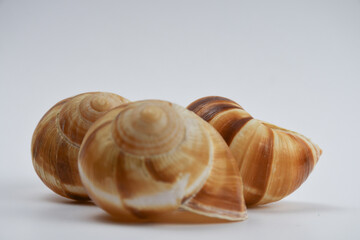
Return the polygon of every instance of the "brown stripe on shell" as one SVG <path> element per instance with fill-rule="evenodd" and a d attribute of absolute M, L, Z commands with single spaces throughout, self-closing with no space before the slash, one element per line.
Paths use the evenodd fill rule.
<path fill-rule="evenodd" d="M 243 193 L 243 187 L 241 178 L 234 158 L 226 144 L 223 140 L 218 140 L 219 135 L 214 128 L 208 125 L 208 130 L 214 142 L 214 146 L 213 167 L 207 180 L 203 187 L 193 198 L 183 202 L 185 209 L 192 208 L 190 209 L 206 216 L 216 215 L 217 217 L 229 220 L 243 220 L 247 218 L 246 209 Z"/>
<path fill-rule="evenodd" d="M 246 181 L 249 186 L 250 187 L 257 190 L 257 193 L 249 192 L 245 187 L 245 197 L 247 206 L 256 205 L 263 197 L 265 195 L 271 173 L 273 157 L 274 135 L 271 129 L 265 127 L 262 129 L 266 129 L 267 134 L 264 138 L 262 131 L 258 127 L 260 137 L 259 141 L 261 141 L 260 145 L 258 141 L 253 141 L 257 138 L 252 138 L 252 142 L 250 146 L 253 145 L 254 150 L 252 151 L 252 155 L 250 155 L 248 164 L 250 164 L 248 171 L 245 174 Z M 254 133 L 257 134 L 258 132 Z M 251 179 L 251 181 L 248 180 Z"/>
<path fill-rule="evenodd" d="M 174 206 L 168 205 L 157 206 L 152 209 L 145 205 L 144 208 L 131 206 L 127 201 L 139 197 L 152 195 L 154 189 L 156 192 L 160 186 L 154 183 L 159 179 L 150 178 L 145 177 L 146 175 L 140 176 L 138 170 L 139 167 L 144 164 L 144 159 L 138 158 L 128 158 L 130 156 L 120 151 L 118 153 L 115 177 L 117 190 L 120 194 L 119 196 L 122 202 L 123 207 L 134 216 L 141 218 L 146 218 L 155 214 L 168 211 L 173 210 Z M 162 182 L 163 186 L 170 187 L 174 185 L 168 182 Z M 144 181 L 146 178 L 149 181 Z M 140 166 L 137 168 L 134 166 Z"/>
<path fill-rule="evenodd" d="M 84 93 L 63 100 L 57 103 L 42 117 L 35 130 L 33 135 L 31 148 L 32 154 L 33 164 L 36 171 L 41 180 L 53 191 L 62 196 L 78 200 L 84 200 L 88 199 L 79 176 L 78 167 L 78 153 L 83 134 L 78 134 L 84 130 L 84 134 L 91 124 L 85 126 L 78 122 L 73 121 L 78 109 L 77 103 L 87 96 L 91 95 L 96 93 Z M 61 124 L 60 116 L 69 117 L 69 123 L 66 124 L 70 134 L 66 136 L 64 131 L 65 123 Z M 119 103 L 126 100 L 119 96 L 116 100 L 119 98 Z M 75 142 L 71 141 L 75 134 L 77 136 Z"/>
<path fill-rule="evenodd" d="M 198 115 L 206 121 L 210 121 L 218 114 L 224 111 L 232 109 L 242 109 L 239 107 L 231 104 L 225 103 L 218 103 L 214 104 L 207 106 L 207 111 L 205 111 L 203 112 Z"/>
<path fill-rule="evenodd" d="M 224 102 L 229 102 L 233 104 L 238 105 L 237 103 L 229 99 L 223 97 L 217 96 L 209 96 L 197 100 L 190 104 L 187 108 L 188 109 L 192 111 L 196 112 L 208 104 L 215 102 L 223 101 Z M 240 105 L 239 107 L 241 108 Z"/>
<path fill-rule="evenodd" d="M 176 178 L 173 176 L 169 176 L 169 174 L 162 174 L 162 172 L 166 173 L 163 171 L 159 171 L 156 164 L 154 164 L 154 159 L 148 158 L 144 160 L 146 161 L 145 162 L 146 168 L 151 176 L 152 176 L 152 178 L 158 181 L 172 183 L 176 181 Z"/>
<path fill-rule="evenodd" d="M 242 128 L 246 123 L 252 119 L 254 119 L 252 117 L 248 117 L 246 118 L 238 119 L 234 118 L 230 121 L 225 124 L 220 128 L 217 129 L 224 139 L 229 146 L 235 136 Z"/>
<path fill-rule="evenodd" d="M 319 146 L 312 142 L 311 141 L 311 140 L 300 134 L 297 134 L 293 133 L 304 142 L 309 149 L 310 152 L 313 159 L 310 170 L 310 174 L 313 169 L 318 161 L 322 153 L 322 149 L 319 148 Z"/>
<path fill-rule="evenodd" d="M 64 104 L 71 98 L 68 98 L 61 101 L 56 104 L 49 110 L 44 115 L 39 122 L 34 132 L 34 134 L 32 140 L 32 155 L 33 159 L 37 158 L 38 151 L 41 146 L 48 128 L 49 128 L 52 123 L 52 121 L 55 122 L 57 108 L 59 108 Z M 45 118 L 49 118 L 50 117 L 49 121 L 45 123 L 42 123 Z"/>
<path fill-rule="evenodd" d="M 188 109 L 194 112 L 206 121 L 210 121 L 211 120 L 218 114 L 231 109 L 243 109 L 241 106 L 230 100 L 226 98 L 220 97 L 206 97 L 196 101 L 188 106 Z"/>
<path fill-rule="evenodd" d="M 223 149 L 230 151 L 217 132 L 208 124 L 191 112 L 179 106 L 174 104 L 175 114 L 187 126 L 185 141 L 179 146 L 174 146 L 171 151 L 167 151 L 163 154 L 150 154 L 145 151 L 140 155 L 133 154 L 120 147 L 116 143 L 114 131 L 118 125 L 124 126 L 122 134 L 132 135 L 127 131 L 130 127 L 117 122 L 119 114 L 125 117 L 126 109 L 132 108 L 137 109 L 140 114 L 142 107 L 151 102 L 142 101 L 129 104 L 127 108 L 113 110 L 109 112 L 90 129 L 81 148 L 80 161 L 80 167 L 85 186 L 94 189 L 112 185 L 107 192 L 94 191 L 92 197 L 102 207 L 112 214 L 127 214 L 142 218 L 151 216 L 168 211 L 178 209 L 182 200 L 188 196 L 193 196 L 198 193 L 205 183 L 211 171 L 213 160 L 214 149 L 213 145 L 219 141 L 223 144 Z M 214 170 L 215 180 L 210 182 L 220 187 L 209 186 L 206 196 L 210 197 L 217 193 L 230 197 L 225 199 L 219 196 L 217 200 L 222 203 L 219 208 L 225 206 L 231 209 L 238 207 L 235 211 L 245 208 L 241 193 L 242 189 L 237 170 L 234 166 L 232 170 L 236 177 L 229 176 L 223 172 Z M 98 126 L 109 119 L 110 114 L 113 123 L 99 130 Z M 218 159 L 224 171 L 229 167 L 224 159 Z M 209 138 L 208 129 L 204 128 L 209 128 L 216 133 L 216 139 Z M 127 124 L 131 124 L 142 115 L 136 115 L 128 119 Z M 153 101 L 158 107 L 163 106 L 162 102 Z M 217 206 L 207 206 L 213 211 Z M 175 182 L 168 182 L 169 178 L 174 178 Z M 204 216 L 209 209 L 203 208 Z M 225 208 L 219 215 L 227 213 Z M 207 203 L 214 203 L 214 201 L 203 201 Z M 234 206 L 234 202 L 243 206 Z M 182 140 L 183 136 L 175 133 Z M 159 127 L 159 133 L 164 131 Z M 225 181 L 228 178 L 232 183 Z M 245 216 L 239 214 L 241 218 Z M 104 200 L 105 197 L 110 201 Z"/>
<path fill-rule="evenodd" d="M 55 116 L 53 116 L 49 121 L 43 124 L 37 126 L 36 131 L 35 129 L 36 134 L 33 135 L 32 144 L 32 155 L 33 161 L 36 159 L 38 159 L 38 155 L 41 153 L 40 151 L 44 143 L 45 144 L 47 143 L 45 142 L 44 142 L 47 132 L 49 129 L 52 122 L 55 122 Z M 47 117 L 52 113 L 47 113 L 43 118 Z M 40 160 L 43 160 L 43 158 L 39 158 L 38 163 L 39 165 Z"/>
<path fill-rule="evenodd" d="M 255 205 L 273 202 L 281 199 L 297 189 L 306 179 L 311 172 L 323 151 L 309 139 L 300 134 L 253 118 L 245 111 L 241 108 L 232 107 L 239 105 L 228 99 L 219 97 L 206 97 L 195 101 L 188 106 L 188 109 L 193 111 L 198 115 L 209 122 L 215 129 L 219 131 L 230 147 L 237 161 L 244 184 L 245 199 L 248 205 Z"/>
<path fill-rule="evenodd" d="M 126 154 L 121 151 L 119 151 L 117 156 L 115 157 L 117 158 L 115 178 L 116 180 L 116 185 L 117 189 L 120 194 L 120 198 L 122 202 L 124 207 L 125 207 L 132 212 L 131 207 L 128 207 L 123 200 L 127 198 L 133 197 L 133 193 L 127 189 L 132 189 L 130 185 L 130 183 L 134 184 L 133 183 L 127 173 L 124 159 Z"/>
<path fill-rule="evenodd" d="M 62 189 L 67 197 L 73 199 L 82 201 L 89 200 L 89 196 L 80 193 L 69 191 L 65 185 L 69 185 L 69 186 L 82 188 L 84 191 L 80 177 L 78 173 L 78 164 L 77 159 L 78 155 L 79 147 L 68 141 L 62 134 L 58 134 L 54 144 L 53 143 L 51 147 L 55 153 L 52 165 L 54 166 L 54 170 L 56 174 L 56 178 L 58 179 Z"/>
<path fill-rule="evenodd" d="M 57 140 L 48 137 L 51 136 L 56 135 L 56 131 L 55 124 L 56 113 L 61 106 L 68 100 L 66 99 L 57 104 L 48 111 L 43 117 L 35 129 L 34 134 L 32 140 L 32 157 L 33 165 L 37 174 L 44 184 L 56 193 L 62 196 L 66 197 L 64 190 L 60 182 L 52 180 L 53 179 L 57 180 L 57 175 L 55 165 L 55 158 L 49 158 L 55 150 L 54 147 Z"/>
<path fill-rule="evenodd" d="M 60 180 L 62 184 L 68 184 L 72 185 L 74 183 L 73 174 L 71 163 L 71 156 L 69 156 L 67 151 L 66 150 L 67 146 L 67 142 L 63 141 L 62 141 L 57 148 L 57 151 L 55 163 L 55 167 L 56 173 Z"/>
<path fill-rule="evenodd" d="M 295 141 L 302 147 L 299 148 L 299 152 L 301 150 L 303 154 L 304 157 L 303 157 L 301 165 L 302 174 L 302 178 L 299 178 L 294 188 L 295 191 L 307 178 L 310 174 L 314 166 L 314 158 L 309 146 L 308 145 L 303 139 L 295 135 L 290 133 L 286 133 L 287 136 L 291 138 Z"/>

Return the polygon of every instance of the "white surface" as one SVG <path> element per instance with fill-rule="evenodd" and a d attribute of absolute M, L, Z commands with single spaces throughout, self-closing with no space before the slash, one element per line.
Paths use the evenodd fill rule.
<path fill-rule="evenodd" d="M 0 227 L 0 239 L 62 239 L 66 238 L 109 239 L 149 238 L 154 239 L 198 238 L 205 239 L 233 238 L 240 239 L 318 239 L 323 236 L 332 239 L 359 239 L 360 177 L 359 145 L 360 35 L 360 1 L 99 1 L 4 1 L 0 2 L 0 141 Z M 30 142 L 34 128 L 44 113 L 59 100 L 83 92 L 96 90 L 114 92 L 133 100 L 156 98 L 172 101 L 185 106 L 197 98 L 209 95 L 221 95 L 235 100 L 257 118 L 303 133 L 321 146 L 324 152 L 317 166 L 306 182 L 293 194 L 277 204 L 249 210 L 249 219 L 241 223 L 192 225 L 176 224 L 159 224 L 131 225 L 108 221 L 102 210 L 92 205 L 71 204 L 54 194 L 43 185 L 36 175 L 31 163 Z"/>
<path fill-rule="evenodd" d="M 354 231 L 358 224 L 357 219 L 359 211 L 350 208 L 323 203 L 284 200 L 280 203 L 248 210 L 249 218 L 243 222 L 212 224 L 153 224 L 149 223 L 141 224 L 130 224 L 118 223 L 111 220 L 106 213 L 94 205 L 90 204 L 79 204 L 49 193 L 42 185 L 29 183 L 23 183 L 1 188 L 7 191 L 5 198 L 0 200 L 1 208 L 1 239 L 140 239 L 156 239 L 160 240 L 179 239 L 280 239 L 359 239 L 359 233 Z"/>

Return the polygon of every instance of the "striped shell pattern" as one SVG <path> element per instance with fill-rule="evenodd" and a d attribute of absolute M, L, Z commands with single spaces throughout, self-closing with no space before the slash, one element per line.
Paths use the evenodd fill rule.
<path fill-rule="evenodd" d="M 213 127 L 192 112 L 180 106 L 165 101 L 155 100 L 146 100 L 131 103 L 114 108 L 93 124 L 86 135 L 79 154 L 79 168 L 82 181 L 92 200 L 99 206 L 114 216 L 138 219 L 150 218 L 157 215 L 181 209 L 205 216 L 235 221 L 245 219 L 247 215 L 242 189 L 242 183 L 233 157 L 225 142 Z"/>
<path fill-rule="evenodd" d="M 38 124 L 33 134 L 31 150 L 33 166 L 40 179 L 52 190 L 59 195 L 76 200 L 89 200 L 88 196 L 83 186 L 79 175 L 77 162 L 79 149 L 85 134 L 95 120 L 102 116 L 106 112 L 111 109 L 122 104 L 130 102 L 126 99 L 113 93 L 94 92 L 82 94 L 62 100 L 52 107 L 43 117 Z"/>
<path fill-rule="evenodd" d="M 188 106 L 188 109 L 194 112 L 213 126 L 222 136 L 230 148 L 236 160 L 244 185 L 244 195 L 247 206 L 259 205 L 273 202 L 281 199 L 295 191 L 307 178 L 313 169 L 323 151 L 309 139 L 298 133 L 284 129 L 263 121 L 255 119 L 248 113 L 237 103 L 227 98 L 210 96 L 202 98 L 195 101 Z"/>

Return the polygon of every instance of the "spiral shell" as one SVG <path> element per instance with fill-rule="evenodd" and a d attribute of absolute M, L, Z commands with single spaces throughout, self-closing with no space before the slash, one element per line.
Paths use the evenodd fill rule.
<path fill-rule="evenodd" d="M 188 110 L 175 104 L 158 100 L 147 100 L 135 102 L 115 108 L 94 123 L 87 133 L 79 153 L 79 168 L 82 181 L 89 195 L 94 202 L 109 213 L 117 217 L 138 218 L 142 219 L 182 208 L 202 215 L 230 220 L 242 220 L 246 218 L 246 209 L 242 193 L 242 183 L 233 158 L 227 145 L 213 127 Z"/>
<path fill-rule="evenodd" d="M 33 165 L 37 174 L 40 178 L 51 190 L 60 195 L 69 198 L 79 200 L 87 200 L 88 196 L 82 184 L 78 171 L 78 166 L 77 161 L 79 149 L 85 134 L 95 120 L 102 116 L 106 112 L 111 109 L 122 104 L 130 102 L 124 98 L 115 94 L 99 92 L 91 92 L 82 94 L 62 100 L 52 107 L 43 117 L 38 124 L 33 135 L 31 148 Z"/>
<path fill-rule="evenodd" d="M 230 148 L 235 158 L 241 174 L 244 185 L 244 195 L 247 206 L 259 205 L 273 202 L 281 199 L 295 191 L 307 178 L 313 169 L 323 151 L 309 139 L 298 133 L 284 129 L 263 121 L 255 119 L 239 105 L 233 101 L 222 97 L 205 97 L 195 101 L 188 106 L 188 109 L 194 112 L 207 121 L 220 133 Z"/>

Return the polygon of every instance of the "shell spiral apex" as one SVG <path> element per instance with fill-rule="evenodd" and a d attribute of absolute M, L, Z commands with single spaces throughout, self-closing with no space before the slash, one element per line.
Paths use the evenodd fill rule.
<path fill-rule="evenodd" d="M 82 181 L 92 200 L 99 206 L 111 214 L 117 216 L 142 219 L 182 208 L 202 215 L 230 220 L 242 220 L 246 218 L 246 209 L 242 193 L 241 179 L 230 151 L 216 130 L 192 112 L 175 104 L 158 100 L 146 100 L 131 103 L 112 109 L 92 125 L 85 137 L 79 153 L 79 168 Z"/>
<path fill-rule="evenodd" d="M 309 139 L 298 133 L 284 129 L 263 121 L 255 119 L 240 106 L 235 102 L 229 99 L 221 97 L 210 96 L 199 99 L 189 105 L 188 109 L 194 112 L 212 125 L 222 136 L 230 148 L 237 162 L 244 185 L 244 195 L 247 206 L 259 205 L 273 202 L 281 199 L 295 191 L 307 178 L 313 169 L 323 151 Z"/>
<path fill-rule="evenodd" d="M 123 104 L 129 102 L 127 99 L 112 93 L 98 92 L 90 92 L 77 95 L 73 97 L 62 100 L 52 107 L 43 117 L 38 124 L 33 134 L 31 150 L 33 165 L 37 174 L 44 183 L 52 190 L 59 195 L 76 200 L 87 200 L 88 196 L 82 184 L 78 171 L 78 166 L 77 162 L 79 149 L 86 132 L 95 121 L 109 110 L 115 107 Z"/>

